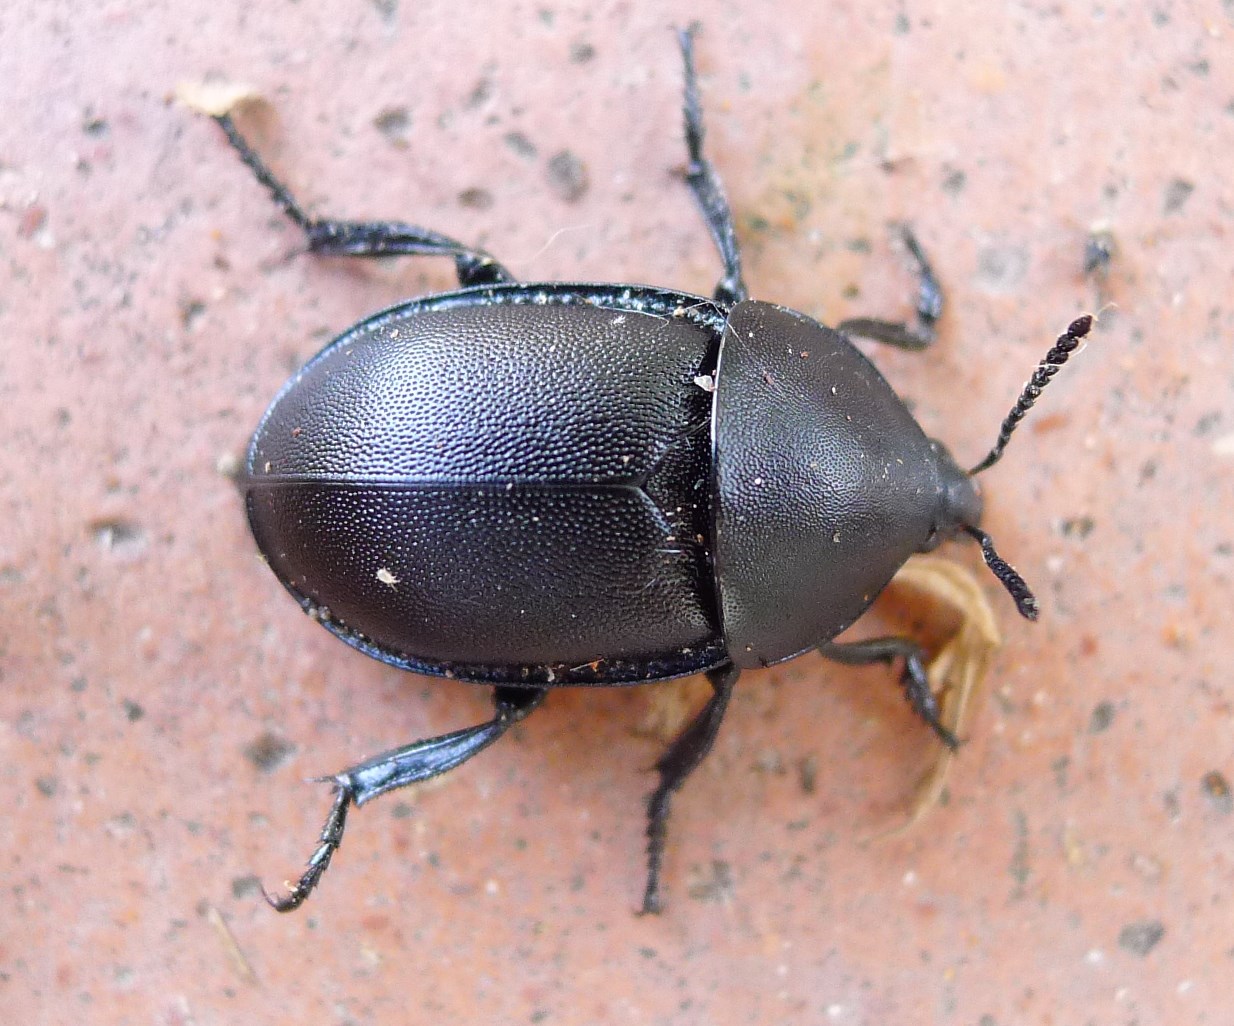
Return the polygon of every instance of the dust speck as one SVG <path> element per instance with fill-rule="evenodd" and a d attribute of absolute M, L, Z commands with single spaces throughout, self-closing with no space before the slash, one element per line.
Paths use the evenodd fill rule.
<path fill-rule="evenodd" d="M 466 189 L 459 193 L 458 200 L 459 204 L 466 208 L 478 210 L 488 210 L 493 206 L 494 200 L 492 194 L 485 189 L 476 187 Z"/>
<path fill-rule="evenodd" d="M 688 891 L 690 897 L 696 900 L 717 903 L 725 903 L 732 898 L 733 891 L 733 881 L 731 867 L 726 861 L 715 859 L 706 867 L 695 867 L 690 876 Z"/>
<path fill-rule="evenodd" d="M 1104 701 L 1095 706 L 1090 716 L 1088 728 L 1089 733 L 1094 734 L 1102 733 L 1109 729 L 1115 717 L 1116 711 L 1114 704 L 1108 701 Z"/>
<path fill-rule="evenodd" d="M 1212 770 L 1204 775 L 1201 782 L 1203 791 L 1215 810 L 1223 814 L 1228 814 L 1234 811 L 1234 797 L 1229 780 L 1219 770 Z"/>
<path fill-rule="evenodd" d="M 1142 957 L 1147 956 L 1164 937 L 1166 927 L 1158 920 L 1139 920 L 1124 926 L 1119 934 L 1118 940 L 1119 946 L 1125 950 Z"/>
<path fill-rule="evenodd" d="M 549 183 L 561 198 L 567 202 L 576 202 L 586 193 L 589 183 L 586 168 L 581 159 L 568 150 L 563 150 L 549 158 L 547 169 Z"/>
<path fill-rule="evenodd" d="M 285 739 L 267 731 L 246 746 L 245 753 L 251 762 L 262 772 L 270 772 L 286 761 L 295 750 L 295 746 Z"/>
<path fill-rule="evenodd" d="M 374 125 L 390 143 L 401 148 L 408 146 L 408 137 L 411 127 L 411 115 L 405 106 L 384 107 L 373 120 Z"/>
<path fill-rule="evenodd" d="M 91 521 L 88 525 L 89 532 L 99 546 L 108 552 L 136 552 L 144 547 L 146 539 L 145 531 L 137 522 L 121 518 L 105 518 Z"/>
<path fill-rule="evenodd" d="M 233 878 L 231 885 L 232 896 L 239 900 L 255 896 L 262 893 L 262 885 L 259 877 L 251 875 Z"/>
<path fill-rule="evenodd" d="M 998 294 L 1011 292 L 1022 282 L 1029 265 L 1029 255 L 1024 247 L 1008 243 L 986 245 L 978 254 L 977 282 L 988 292 Z"/>
<path fill-rule="evenodd" d="M 1195 189 L 1195 185 L 1191 182 L 1181 178 L 1175 178 L 1165 187 L 1163 199 L 1163 207 L 1164 213 L 1169 214 L 1179 211 L 1185 204 Z"/>
<path fill-rule="evenodd" d="M 517 131 L 511 131 L 504 136 L 504 143 L 518 156 L 529 159 L 535 157 L 538 149 L 524 133 Z"/>
<path fill-rule="evenodd" d="M 586 42 L 580 41 L 573 43 L 570 47 L 570 58 L 571 62 L 580 64 L 588 62 L 594 58 L 596 54 L 596 50 L 594 46 Z"/>

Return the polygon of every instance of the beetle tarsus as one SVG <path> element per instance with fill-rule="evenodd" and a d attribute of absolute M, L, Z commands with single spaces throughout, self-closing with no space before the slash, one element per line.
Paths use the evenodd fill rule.
<path fill-rule="evenodd" d="M 736 236 L 732 212 L 719 175 L 703 153 L 705 133 L 693 54 L 693 40 L 698 27 L 696 22 L 677 32 L 684 65 L 684 128 L 688 154 L 686 177 L 724 264 L 724 272 L 713 293 L 715 300 L 732 306 L 748 298 L 748 290 L 743 278 L 739 243 Z"/>
<path fill-rule="evenodd" d="M 378 257 L 408 255 L 444 256 L 454 259 L 460 284 L 464 287 L 514 281 L 513 276 L 491 255 L 480 249 L 468 246 L 440 233 L 417 226 L 395 221 L 353 221 L 311 218 L 288 189 L 273 173 L 239 131 L 229 114 L 214 117 L 233 147 L 257 179 L 270 193 L 281 210 L 305 232 L 311 252 L 327 255 Z"/>
<path fill-rule="evenodd" d="M 304 211 L 287 188 L 277 178 L 256 152 L 241 135 L 230 114 L 215 115 L 216 121 L 237 153 L 259 182 L 272 196 L 276 204 L 286 216 L 307 232 L 311 229 L 312 220 Z"/>
<path fill-rule="evenodd" d="M 290 885 L 287 895 L 273 895 L 263 888 L 262 893 L 268 904 L 278 912 L 288 912 L 299 908 L 315 888 L 328 867 L 333 856 L 340 846 L 346 824 L 346 816 L 353 799 L 350 788 L 337 784 L 334 802 L 321 832 L 319 845 L 307 863 L 307 867 L 297 883 Z"/>
<path fill-rule="evenodd" d="M 640 915 L 659 914 L 663 907 L 660 895 L 660 876 L 667 831 L 667 822 L 672 791 L 662 784 L 648 797 L 647 808 L 648 825 L 646 833 L 647 839 L 648 873 Z"/>
<path fill-rule="evenodd" d="M 959 747 L 959 741 L 955 734 L 941 722 L 939 706 L 926 674 L 924 652 L 921 646 L 908 638 L 889 636 L 860 641 L 843 643 L 831 642 L 818 646 L 818 651 L 826 658 L 845 665 L 891 664 L 897 658 L 902 659 L 904 666 L 900 677 L 909 706 L 924 721 L 947 748 L 954 751 Z"/>
<path fill-rule="evenodd" d="M 546 695 L 548 689 L 497 686 L 492 694 L 496 715 L 489 721 L 477 726 L 422 740 L 376 756 L 326 779 L 334 782 L 336 790 L 335 800 L 321 833 L 318 847 L 308 861 L 306 870 L 285 896 L 272 895 L 262 889 L 267 902 L 281 913 L 299 908 L 317 885 L 341 843 L 348 810 L 353 804 L 359 806 L 389 791 L 438 776 L 462 764 L 490 745 L 537 707 Z"/>
<path fill-rule="evenodd" d="M 916 651 L 905 654 L 901 682 L 905 690 L 905 694 L 911 708 L 932 730 L 945 747 L 952 751 L 958 750 L 959 740 L 953 732 L 941 722 L 939 703 L 930 685 L 927 675 L 922 651 L 918 647 Z"/>
<path fill-rule="evenodd" d="M 740 672 L 737 667 L 730 664 L 706 672 L 714 693 L 708 702 L 695 718 L 678 736 L 657 762 L 656 767 L 661 782 L 649 797 L 647 807 L 648 873 L 641 914 L 657 914 L 661 911 L 660 878 L 671 798 L 711 749 L 723 719 L 732 691 Z"/>
<path fill-rule="evenodd" d="M 876 318 L 852 318 L 841 322 L 837 327 L 843 333 L 868 339 L 909 351 L 918 351 L 929 347 L 936 339 L 936 324 L 943 311 L 944 300 L 942 288 L 921 246 L 911 228 L 904 224 L 900 229 L 902 240 L 915 265 L 918 281 L 915 326 Z"/>

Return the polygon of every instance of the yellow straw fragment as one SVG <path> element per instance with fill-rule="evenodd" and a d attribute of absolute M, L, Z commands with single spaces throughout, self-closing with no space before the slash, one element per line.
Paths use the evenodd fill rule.
<path fill-rule="evenodd" d="M 231 113 L 242 105 L 260 101 L 260 95 L 254 87 L 221 79 L 207 79 L 195 82 L 180 82 L 175 88 L 174 93 L 176 100 L 191 110 L 214 117 L 220 117 Z"/>
<path fill-rule="evenodd" d="M 993 612 L 980 585 L 970 571 L 961 565 L 936 556 L 915 556 L 904 565 L 892 581 L 892 586 L 909 588 L 927 596 L 953 616 L 955 625 L 927 664 L 927 674 L 932 690 L 939 701 L 941 722 L 955 735 L 961 737 L 979 698 L 994 655 L 1002 640 Z M 940 801 L 956 753 L 939 745 L 937 757 L 918 783 L 906 822 L 879 835 L 883 837 L 900 835 L 919 823 Z"/>

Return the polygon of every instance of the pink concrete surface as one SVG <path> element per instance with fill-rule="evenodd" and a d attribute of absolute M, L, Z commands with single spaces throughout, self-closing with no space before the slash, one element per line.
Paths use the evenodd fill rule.
<path fill-rule="evenodd" d="M 7 2 L 0 9 L 0 607 L 0 1021 L 16 1024 L 514 1023 L 1159 1024 L 1234 1023 L 1234 631 L 1234 255 L 1234 7 L 1226 3 L 1070 4 L 661 3 L 209 2 Z M 950 293 L 939 344 L 928 355 L 873 353 L 928 427 L 965 459 L 981 455 L 1034 362 L 1073 315 L 1111 302 L 1092 341 L 987 479 L 990 530 L 1042 597 L 1042 622 L 1023 624 L 987 576 L 1008 639 L 942 807 L 906 837 L 870 842 L 905 806 L 933 747 L 884 671 L 840 669 L 813 657 L 745 676 L 715 752 L 677 800 L 666 867 L 666 914 L 636 918 L 643 877 L 642 802 L 660 742 L 644 729 L 656 689 L 557 694 L 512 737 L 439 784 L 362 809 L 322 889 L 297 916 L 274 915 L 256 890 L 296 872 L 320 826 L 328 795 L 306 779 L 398 743 L 479 721 L 488 706 L 482 690 L 409 676 L 362 658 L 302 616 L 256 557 L 225 469 L 287 373 L 339 330 L 386 303 L 450 285 L 449 267 L 425 260 L 363 266 L 310 257 L 210 123 L 170 100 L 176 82 L 215 73 L 252 83 L 271 103 L 250 125 L 258 147 L 318 212 L 406 218 L 487 245 L 526 279 L 625 279 L 709 291 L 718 265 L 680 176 L 679 65 L 669 25 L 702 18 L 699 57 L 713 155 L 733 198 L 754 294 L 827 318 L 905 312 L 912 282 L 888 225 L 911 218 Z M 1116 251 L 1104 284 L 1083 276 L 1084 244 L 1094 224 L 1109 229 Z M 978 568 L 973 546 L 953 546 L 954 557 Z"/>

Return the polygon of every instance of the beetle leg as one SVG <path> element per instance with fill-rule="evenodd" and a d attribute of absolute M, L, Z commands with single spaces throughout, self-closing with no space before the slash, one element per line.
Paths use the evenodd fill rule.
<path fill-rule="evenodd" d="M 929 683 L 925 667 L 924 651 L 919 645 L 907 638 L 893 636 L 846 643 L 828 643 L 818 646 L 818 651 L 826 658 L 845 665 L 866 665 L 876 662 L 890 664 L 895 658 L 903 658 L 904 664 L 901 679 L 909 705 L 931 728 L 946 747 L 954 751 L 959 743 L 955 735 L 941 722 L 939 705 Z"/>
<path fill-rule="evenodd" d="M 903 323 L 870 318 L 854 318 L 843 321 L 837 326 L 841 332 L 873 340 L 908 350 L 920 350 L 928 347 L 935 340 L 935 325 L 942 313 L 943 295 L 941 287 L 917 239 L 909 227 L 902 225 L 901 232 L 903 241 L 916 266 L 918 285 L 915 328 Z"/>
<path fill-rule="evenodd" d="M 489 254 L 431 230 L 400 222 L 388 221 L 364 222 L 314 218 L 309 216 L 288 190 L 274 175 L 239 132 L 229 113 L 215 117 L 233 147 L 258 180 L 271 194 L 279 208 L 306 233 L 310 251 L 327 255 L 345 255 L 367 257 L 406 255 L 448 256 L 454 259 L 460 283 L 464 286 L 491 284 L 513 280 L 512 275 Z"/>
<path fill-rule="evenodd" d="M 328 778 L 336 787 L 335 800 L 321 833 L 319 846 L 308 861 L 306 870 L 285 896 L 265 895 L 268 903 L 278 911 L 285 912 L 298 908 L 315 888 L 341 843 L 350 804 L 359 806 L 388 791 L 437 776 L 462 764 L 502 736 L 511 726 L 524 718 L 541 703 L 547 692 L 544 688 L 499 687 L 494 690 L 495 717 L 489 722 L 433 738 L 425 739 L 379 755 Z"/>
<path fill-rule="evenodd" d="M 648 797 L 648 875 L 642 908 L 642 914 L 658 913 L 661 909 L 659 881 L 671 798 L 710 750 L 717 734 L 740 671 L 736 666 L 730 664 L 706 672 L 715 693 L 697 716 L 672 743 L 656 765 L 661 783 Z"/>
<path fill-rule="evenodd" d="M 684 127 L 689 160 L 686 177 L 724 264 L 724 273 L 714 291 L 714 297 L 721 302 L 734 304 L 748 298 L 748 291 L 742 276 L 740 251 L 734 228 L 732 212 L 719 177 L 713 166 L 703 155 L 702 148 L 705 135 L 696 73 L 693 56 L 693 38 L 698 25 L 691 25 L 678 33 L 684 65 L 685 92 L 684 101 Z"/>

